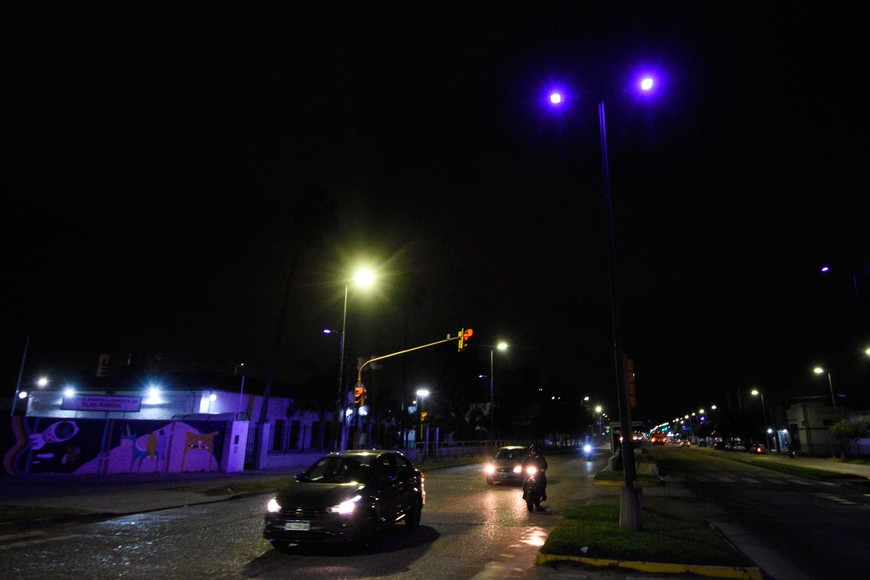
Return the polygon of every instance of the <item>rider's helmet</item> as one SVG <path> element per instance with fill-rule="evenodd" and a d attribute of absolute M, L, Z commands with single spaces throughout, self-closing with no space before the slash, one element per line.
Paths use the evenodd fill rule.
<path fill-rule="evenodd" d="M 528 454 L 531 455 L 537 455 L 540 453 L 536 444 L 531 444 L 528 450 Z"/>

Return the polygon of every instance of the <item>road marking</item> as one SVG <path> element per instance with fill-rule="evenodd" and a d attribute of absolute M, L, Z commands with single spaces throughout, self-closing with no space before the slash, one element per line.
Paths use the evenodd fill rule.
<path fill-rule="evenodd" d="M 843 505 L 858 505 L 857 503 L 842 497 L 830 494 L 823 494 L 819 493 L 814 495 L 821 498 L 830 500 L 839 503 Z"/>

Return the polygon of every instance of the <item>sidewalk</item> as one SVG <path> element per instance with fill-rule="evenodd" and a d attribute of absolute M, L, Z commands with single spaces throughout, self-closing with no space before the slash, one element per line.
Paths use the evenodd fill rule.
<path fill-rule="evenodd" d="M 282 480 L 289 479 L 309 466 L 310 458 L 303 457 L 298 464 L 274 469 L 228 473 L 214 472 L 202 473 L 134 474 L 80 476 L 60 474 L 0 477 L 0 505 L 7 506 L 50 508 L 83 514 L 120 515 L 148 512 L 180 506 L 222 501 L 243 493 L 253 480 L 274 481 L 276 489 Z M 0 542 L 4 533 L 3 516 L 0 516 Z"/>

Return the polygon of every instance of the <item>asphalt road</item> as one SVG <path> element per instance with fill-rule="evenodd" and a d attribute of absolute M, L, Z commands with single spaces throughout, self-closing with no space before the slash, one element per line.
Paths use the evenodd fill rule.
<path fill-rule="evenodd" d="M 818 480 L 797 476 L 763 467 L 779 460 L 773 456 L 758 460 L 747 453 L 706 453 L 701 450 L 667 447 L 655 449 L 657 463 L 667 485 L 683 485 L 695 496 L 716 505 L 718 512 L 710 521 L 745 554 L 759 564 L 768 578 L 797 580 L 866 578 L 870 562 L 870 487 L 843 479 Z M 862 466 L 845 470 L 843 474 L 866 469 Z M 755 460 L 754 465 L 733 459 Z M 825 462 L 821 465 L 834 465 L 834 462 Z"/>

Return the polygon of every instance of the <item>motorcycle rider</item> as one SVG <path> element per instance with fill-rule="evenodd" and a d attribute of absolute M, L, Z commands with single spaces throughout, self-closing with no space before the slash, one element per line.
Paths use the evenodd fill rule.
<path fill-rule="evenodd" d="M 547 501 L 547 495 L 546 493 L 547 481 L 545 473 L 548 466 L 547 460 L 539 450 L 537 444 L 532 444 L 529 448 L 527 454 L 522 463 L 522 469 L 524 474 L 528 465 L 534 465 L 538 470 L 537 476 L 541 486 L 542 496 L 542 501 Z M 524 475 L 523 487 L 523 499 L 526 499 L 526 492 L 525 477 Z"/>

